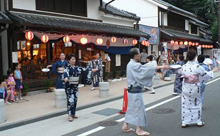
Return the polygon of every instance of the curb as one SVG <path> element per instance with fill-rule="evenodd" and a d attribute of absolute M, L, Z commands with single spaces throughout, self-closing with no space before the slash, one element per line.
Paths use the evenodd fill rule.
<path fill-rule="evenodd" d="M 60 116 L 66 114 L 66 110 L 62 110 L 62 111 L 51 113 L 41 116 L 20 121 L 9 123 L 4 125 L 0 125 L 0 131 L 2 131 L 17 127 L 18 127 L 29 124 L 44 120 L 55 117 Z M 82 106 L 76 108 L 77 112 L 78 111 L 89 108 L 100 105 L 110 102 L 121 99 L 123 98 L 123 94 L 122 96 L 119 96 L 105 100 L 100 102 L 96 102 L 91 104 L 89 104 Z M 170 85 L 171 85 L 175 82 L 173 80 L 172 82 L 154 87 L 154 89 L 160 88 L 163 87 Z M 147 92 L 147 90 L 143 90 L 145 91 L 142 91 L 142 93 Z"/>

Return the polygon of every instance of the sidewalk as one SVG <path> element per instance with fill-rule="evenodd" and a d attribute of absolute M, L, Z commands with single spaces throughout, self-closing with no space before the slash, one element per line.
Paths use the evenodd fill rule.
<path fill-rule="evenodd" d="M 6 122 L 1 124 L 0 123 L 0 128 L 8 125 L 15 124 L 21 122 L 38 118 L 43 116 L 52 114 L 57 113 L 64 114 L 66 110 L 66 108 L 60 109 L 55 108 L 55 96 L 54 92 L 51 93 L 45 93 L 29 96 L 23 97 L 25 98 L 23 99 L 28 100 L 20 103 L 14 103 L 11 105 L 6 105 L 5 108 Z M 110 86 L 109 97 L 105 98 L 100 98 L 99 96 L 99 92 L 98 90 L 92 91 L 90 90 L 91 86 L 87 86 L 82 88 L 79 88 L 79 94 L 78 105 L 77 103 L 78 110 L 86 107 L 90 107 L 94 106 L 90 104 L 98 104 L 96 105 L 103 103 L 107 101 L 111 101 L 122 98 L 123 94 L 124 87 L 126 87 L 126 80 L 121 80 L 123 81 L 115 82 L 110 82 Z M 160 80 L 159 83 L 154 85 L 155 88 L 157 88 L 171 84 L 173 84 L 173 81 L 164 81 Z M 215 77 L 216 77 L 220 76 L 220 72 L 218 73 L 217 73 Z M 120 106 L 122 106 L 122 102 L 121 101 Z M 50 117 L 54 117 L 54 114 L 53 116 Z"/>

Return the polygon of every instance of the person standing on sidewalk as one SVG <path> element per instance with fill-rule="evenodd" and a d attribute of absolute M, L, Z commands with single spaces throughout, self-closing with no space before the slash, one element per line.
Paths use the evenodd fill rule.
<path fill-rule="evenodd" d="M 102 82 L 103 80 L 103 72 L 102 63 L 102 59 L 100 58 L 101 54 L 100 53 L 96 53 L 96 59 L 91 61 L 88 63 L 88 67 L 91 69 L 95 69 L 93 71 L 93 77 L 92 75 L 93 79 L 93 88 L 92 86 L 91 91 L 95 90 L 95 87 L 99 87 L 99 82 Z"/>
<path fill-rule="evenodd" d="M 175 95 L 175 96 L 182 93 L 182 83 L 183 79 L 181 78 L 182 74 L 178 73 L 178 70 L 174 70 L 175 75 L 176 74 L 174 86 L 174 90 L 173 95 Z M 180 65 L 183 66 L 184 64 L 183 60 L 184 62 L 184 56 L 180 56 L 180 54 L 177 59 L 176 65 Z"/>
<path fill-rule="evenodd" d="M 204 98 L 204 93 L 206 85 L 207 80 L 201 77 L 198 79 L 200 79 L 201 89 L 201 102 L 203 106 Z M 203 70 L 210 71 L 211 71 L 207 65 L 203 63 L 205 59 L 205 56 L 203 55 L 199 55 L 197 59 L 200 66 L 201 66 L 205 69 Z"/>
<path fill-rule="evenodd" d="M 68 64 L 68 63 L 65 59 L 65 55 L 66 54 L 62 53 L 60 55 L 60 59 L 61 60 L 57 61 L 51 65 L 47 66 L 47 68 L 53 67 L 52 68 L 52 72 L 53 74 L 57 74 L 56 89 L 64 89 L 64 85 L 63 80 L 64 79 L 63 76 L 64 70 L 66 66 L 67 68 Z"/>
<path fill-rule="evenodd" d="M 192 50 L 192 49 L 187 52 L 187 56 L 188 62 L 184 65 L 182 66 L 181 73 L 183 75 L 184 79 L 182 87 L 182 97 L 181 102 L 182 110 L 182 114 L 181 118 L 182 122 L 182 127 L 184 128 L 188 126 L 190 124 L 197 124 L 197 126 L 202 127 L 204 124 L 205 123 L 201 121 L 202 110 L 201 95 L 201 91 L 199 79 L 200 75 L 203 78 L 208 79 L 213 78 L 215 72 L 219 71 L 217 67 L 213 69 L 214 70 L 208 72 L 204 70 L 204 68 L 198 64 L 195 63 L 196 55 L 196 54 L 195 50 Z"/>
<path fill-rule="evenodd" d="M 23 100 L 21 96 L 22 82 L 23 77 L 22 76 L 20 68 L 21 70 L 21 64 L 16 64 L 14 74 L 15 84 L 16 82 L 15 88 L 18 93 L 19 100 Z"/>
<path fill-rule="evenodd" d="M 127 110 L 125 116 L 125 120 L 121 130 L 124 132 L 130 132 L 135 131 L 134 129 L 130 128 L 128 128 L 128 124 L 131 124 L 136 126 L 136 134 L 139 135 L 150 135 L 150 133 L 145 131 L 140 127 L 142 127 L 147 125 L 146 115 L 145 108 L 143 100 L 141 91 L 143 90 L 144 86 L 151 86 L 152 84 L 152 78 L 154 75 L 156 69 L 167 68 L 169 68 L 169 66 L 160 66 L 154 67 L 147 64 L 143 65 L 139 63 L 141 56 L 140 52 L 138 48 L 131 48 L 130 53 L 131 59 L 127 65 L 127 84 L 128 90 L 127 88 L 128 94 L 128 105 Z"/>
<path fill-rule="evenodd" d="M 66 91 L 67 99 L 67 107 L 68 115 L 69 115 L 68 119 L 71 123 L 72 122 L 74 117 L 76 119 L 79 118 L 75 115 L 76 111 L 77 102 L 78 96 L 78 91 L 79 77 L 82 71 L 82 68 L 78 66 L 75 66 L 76 59 L 74 54 L 69 54 L 67 57 L 69 64 L 64 71 L 65 90 Z M 87 78 L 87 84 L 91 84 L 91 79 L 89 78 Z M 89 74 L 87 77 L 91 77 Z M 87 72 L 90 73 L 91 75 L 91 72 Z"/>
<path fill-rule="evenodd" d="M 146 49 L 143 49 L 143 52 L 141 54 L 141 60 L 140 61 L 142 65 L 146 64 L 146 60 L 148 55 L 146 52 Z"/>

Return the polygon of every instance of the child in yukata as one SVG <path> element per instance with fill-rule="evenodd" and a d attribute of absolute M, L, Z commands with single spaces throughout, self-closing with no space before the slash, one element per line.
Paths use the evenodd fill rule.
<path fill-rule="evenodd" d="M 201 88 L 200 86 L 201 90 L 201 101 L 203 105 L 204 99 L 204 93 L 206 85 L 207 80 L 201 77 L 200 78 Z M 210 71 L 211 71 L 207 65 L 203 63 L 205 59 L 205 56 L 203 55 L 199 55 L 197 59 L 200 66 L 201 66 L 205 69 L 203 70 Z"/>
<path fill-rule="evenodd" d="M 16 100 L 14 99 L 15 85 L 16 85 L 13 74 L 13 71 L 9 69 L 7 72 L 8 76 L 8 80 L 7 84 L 9 88 L 10 86 L 11 90 L 11 95 L 9 96 L 9 100 L 10 102 L 14 102 Z"/>

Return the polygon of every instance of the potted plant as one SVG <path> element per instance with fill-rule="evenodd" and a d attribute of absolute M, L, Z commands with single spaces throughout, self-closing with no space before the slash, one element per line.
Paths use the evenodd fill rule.
<path fill-rule="evenodd" d="M 115 71 L 113 72 L 114 76 L 115 79 L 119 79 L 119 76 L 118 71 Z"/>
<path fill-rule="evenodd" d="M 22 95 L 25 96 L 26 96 L 29 91 L 29 86 L 25 84 L 24 84 L 22 89 L 21 90 Z"/>
<path fill-rule="evenodd" d="M 52 91 L 51 87 L 52 85 L 52 81 L 50 80 L 46 80 L 45 82 L 45 86 L 46 92 L 51 92 Z"/>

